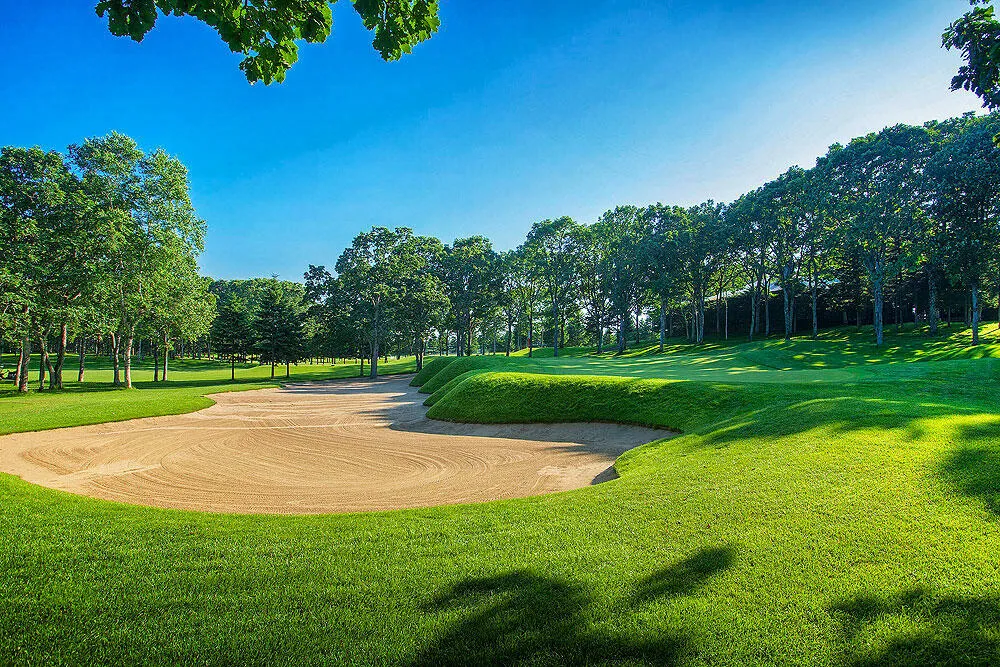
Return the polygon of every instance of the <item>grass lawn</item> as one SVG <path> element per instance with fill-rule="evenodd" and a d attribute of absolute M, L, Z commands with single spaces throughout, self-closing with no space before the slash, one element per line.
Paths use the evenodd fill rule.
<path fill-rule="evenodd" d="M 837 330 L 813 340 L 670 346 L 663 355 L 640 349 L 623 357 L 575 353 L 487 361 L 437 397 L 432 417 L 474 421 L 620 420 L 682 429 L 684 436 L 634 449 L 618 460 L 619 480 L 571 492 L 503 502 L 380 513 L 302 517 L 212 515 L 131 507 L 64 494 L 0 476 L 0 662 L 133 663 L 236 662 L 250 664 L 338 662 L 377 664 L 605 663 L 706 664 L 987 664 L 1000 662 L 1000 431 L 996 332 L 991 326 L 984 346 L 968 351 L 962 329 L 931 340 L 914 331 L 888 336 L 886 351 L 874 352 L 864 336 Z M 269 384 L 267 377 L 232 385 L 211 374 L 229 370 L 192 369 L 189 386 L 91 394 L 102 415 L 140 413 L 166 403 L 191 410 L 204 392 Z M 0 399 L 1 429 L 37 428 L 89 418 L 86 386 L 62 394 Z"/>

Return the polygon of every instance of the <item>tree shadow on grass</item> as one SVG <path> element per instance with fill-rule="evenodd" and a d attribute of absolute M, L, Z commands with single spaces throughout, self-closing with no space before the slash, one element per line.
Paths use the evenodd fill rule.
<path fill-rule="evenodd" d="M 989 443 L 1000 441 L 1000 418 L 992 418 L 986 421 L 961 427 L 956 438 L 961 444 L 960 448 L 950 453 L 939 467 L 938 471 L 941 477 L 967 496 L 980 500 L 993 515 L 1000 517 L 1000 446 Z"/>
<path fill-rule="evenodd" d="M 703 585 L 713 576 L 728 569 L 733 564 L 734 552 L 731 546 L 726 547 L 704 548 L 691 556 L 646 578 L 640 586 L 635 596 L 636 603 L 646 603 L 661 599 L 690 595 Z"/>
<path fill-rule="evenodd" d="M 493 576 L 467 579 L 434 600 L 426 611 L 455 617 L 459 619 L 411 661 L 412 665 L 579 664 L 626 662 L 666 665 L 676 664 L 688 650 L 689 640 L 685 632 L 675 628 L 660 630 L 648 637 L 606 632 L 599 627 L 593 597 L 585 586 L 560 578 L 547 576 L 524 570 L 515 570 Z M 620 614 L 640 609 L 657 600 L 672 599 L 692 594 L 713 576 L 729 568 L 733 561 L 733 551 L 727 547 L 705 549 L 641 580 L 633 596 L 615 607 Z"/>
<path fill-rule="evenodd" d="M 1000 597 L 982 597 L 936 596 L 923 588 L 914 588 L 885 599 L 864 596 L 846 600 L 833 606 L 830 611 L 841 620 L 843 634 L 848 643 L 845 663 L 861 666 L 953 664 L 970 665 L 987 665 L 1000 663 Z"/>

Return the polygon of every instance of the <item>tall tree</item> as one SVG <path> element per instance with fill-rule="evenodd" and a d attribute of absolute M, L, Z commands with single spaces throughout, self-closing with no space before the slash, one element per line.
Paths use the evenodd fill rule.
<path fill-rule="evenodd" d="M 883 343 L 884 292 L 887 279 L 914 260 L 913 236 L 918 225 L 921 208 L 927 200 L 922 171 L 933 150 L 926 128 L 898 125 L 878 133 L 855 139 L 846 146 L 834 146 L 820 164 L 827 176 L 826 180 L 839 222 L 837 233 L 841 242 L 855 248 L 870 281 L 873 298 L 875 342 L 880 347 Z"/>
<path fill-rule="evenodd" d="M 205 222 L 197 217 L 190 199 L 186 167 L 160 149 L 146 156 L 131 139 L 116 132 L 70 148 L 71 157 L 82 177 L 84 190 L 95 204 L 94 221 L 98 228 L 95 232 L 105 245 L 102 271 L 106 295 L 116 320 L 115 329 L 110 332 L 115 369 L 115 383 L 119 384 L 118 359 L 124 357 L 124 386 L 132 388 L 131 361 L 137 328 L 147 324 L 156 307 L 157 281 L 174 280 L 169 269 L 197 256 L 203 250 Z"/>
<path fill-rule="evenodd" d="M 397 306 L 403 290 L 403 278 L 414 270 L 420 261 L 414 249 L 412 230 L 405 228 L 389 229 L 375 226 L 370 232 L 359 234 L 338 259 L 336 269 L 345 288 L 354 298 L 354 313 L 359 323 L 367 329 L 370 358 L 370 378 L 377 379 L 380 351 L 393 310 Z"/>
<path fill-rule="evenodd" d="M 549 301 L 553 320 L 553 355 L 558 357 L 560 345 L 560 326 L 563 310 L 574 289 L 577 275 L 574 238 L 577 225 L 571 218 L 563 216 L 554 220 L 545 220 L 534 224 L 527 235 L 526 244 L 533 249 L 532 255 L 538 263 L 539 274 L 542 278 Z"/>
<path fill-rule="evenodd" d="M 930 162 L 927 171 L 934 184 L 936 197 L 932 214 L 945 226 L 944 243 L 947 266 L 954 281 L 967 289 L 971 300 L 972 345 L 978 345 L 982 287 L 988 276 L 994 273 L 997 265 L 996 252 L 1000 239 L 1000 151 L 992 139 L 1000 132 L 1000 115 L 994 114 L 987 117 L 969 120 L 962 132 L 950 140 Z"/>

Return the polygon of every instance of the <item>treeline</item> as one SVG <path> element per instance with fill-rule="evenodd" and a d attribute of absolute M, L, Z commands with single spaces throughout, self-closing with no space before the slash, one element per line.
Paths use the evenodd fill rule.
<path fill-rule="evenodd" d="M 956 310 L 972 327 L 972 345 L 978 344 L 982 311 L 1000 290 L 1000 152 L 993 140 L 1000 132 L 1000 115 L 967 116 L 919 126 L 898 125 L 832 148 L 809 169 L 796 167 L 729 204 L 618 206 L 588 225 L 564 217 L 535 223 L 519 247 L 498 252 L 485 236 L 462 237 L 450 244 L 406 230 L 377 227 L 356 237 L 331 269 L 311 265 L 300 284 L 270 278 L 214 282 L 197 274 L 205 227 L 190 203 L 185 167 L 161 151 L 145 154 L 129 138 L 114 134 L 70 147 L 66 154 L 11 147 L 0 150 L 0 223 L 4 250 L 0 258 L 0 324 L 4 339 L 18 346 L 17 387 L 26 391 L 28 358 L 34 347 L 41 355 L 39 385 L 59 389 L 70 341 L 80 353 L 81 381 L 85 348 L 101 350 L 113 360 L 115 384 L 131 386 L 131 358 L 138 348 L 154 355 L 155 379 L 166 376 L 168 359 L 179 344 L 235 363 L 251 361 L 287 366 L 304 359 L 368 358 L 371 377 L 388 354 L 414 354 L 419 368 L 426 352 L 465 355 L 549 346 L 555 355 L 567 344 L 622 351 L 645 336 L 664 341 L 679 329 L 693 342 L 703 342 L 710 314 L 721 337 L 737 331 L 751 339 L 778 329 L 787 338 L 804 326 L 816 337 L 821 324 L 872 323 L 875 344 L 882 345 L 885 322 L 922 321 L 936 335 L 941 313 L 950 321 Z"/>
<path fill-rule="evenodd" d="M 459 239 L 450 245 L 405 229 L 377 228 L 359 235 L 337 261 L 334 272 L 312 265 L 306 275 L 306 290 L 318 337 L 327 348 L 367 352 L 374 378 L 382 346 L 411 348 L 420 360 L 427 347 L 462 355 L 499 347 L 504 352 L 537 345 L 537 327 L 556 355 L 567 340 L 624 351 L 631 334 L 656 322 L 661 346 L 678 321 L 693 342 L 705 340 L 706 310 L 724 314 L 728 334 L 730 299 L 745 307 L 744 332 L 749 338 L 771 332 L 771 298 L 778 295 L 784 337 L 791 337 L 806 305 L 814 338 L 818 333 L 821 312 L 853 313 L 858 324 L 870 312 L 875 344 L 882 345 L 886 312 L 897 322 L 926 320 L 931 334 L 937 333 L 943 294 L 947 296 L 948 321 L 957 294 L 977 345 L 984 301 L 998 290 L 998 207 L 1000 203 L 1000 153 L 993 138 L 1000 133 L 1000 115 L 968 116 L 917 126 L 898 125 L 833 147 L 810 170 L 796 167 L 729 204 L 619 206 L 587 226 L 566 217 L 536 223 L 518 248 L 498 253 L 482 235 Z"/>

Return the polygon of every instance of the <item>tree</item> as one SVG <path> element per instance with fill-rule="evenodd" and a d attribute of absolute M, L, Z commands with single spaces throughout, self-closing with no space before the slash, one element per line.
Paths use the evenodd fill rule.
<path fill-rule="evenodd" d="M 290 364 L 300 360 L 303 352 L 302 321 L 304 289 L 293 284 L 283 283 L 272 277 L 263 293 L 258 314 L 254 324 L 256 343 L 262 363 L 269 363 L 271 367 L 271 377 L 275 377 L 275 366 L 282 362 L 286 367 L 286 377 L 290 376 Z"/>
<path fill-rule="evenodd" d="M 532 248 L 532 256 L 538 264 L 538 269 L 549 298 L 553 320 L 553 355 L 559 357 L 561 315 L 573 289 L 577 273 L 576 266 L 574 237 L 577 224 L 571 218 L 563 216 L 555 220 L 545 220 L 534 224 L 527 235 L 526 244 Z"/>
<path fill-rule="evenodd" d="M 644 235 L 642 212 L 635 206 L 620 206 L 604 213 L 595 224 L 600 235 L 609 249 L 608 267 L 609 292 L 613 310 L 617 318 L 618 325 L 617 342 L 619 355 L 626 350 L 626 333 L 632 309 L 638 307 L 643 268 L 642 246 Z"/>
<path fill-rule="evenodd" d="M 686 211 L 680 207 L 657 204 L 647 208 L 643 213 L 646 235 L 641 255 L 645 265 L 645 277 L 648 282 L 650 290 L 655 294 L 659 302 L 659 350 L 663 352 L 667 331 L 667 311 L 677 294 L 679 288 L 678 273 L 678 251 L 677 244 L 678 232 L 685 224 Z"/>
<path fill-rule="evenodd" d="M 678 275 L 687 291 L 692 317 L 691 338 L 695 343 L 704 342 L 704 318 L 706 297 L 713 277 L 724 261 L 728 245 L 726 227 L 722 224 L 725 208 L 712 200 L 688 209 L 686 215 L 681 219 L 684 224 L 677 230 L 677 242 L 679 269 Z"/>
<path fill-rule="evenodd" d="M 262 81 L 266 84 L 283 81 L 287 71 L 298 59 L 298 40 L 310 43 L 323 43 L 332 31 L 332 2 L 328 0 L 202 0 L 100 0 L 96 6 L 97 15 L 107 18 L 110 32 L 117 36 L 127 36 L 139 43 L 153 28 L 160 15 L 191 16 L 213 27 L 231 51 L 245 56 L 240 65 L 249 82 Z M 367 29 L 374 31 L 373 46 L 385 61 L 397 60 L 419 43 L 429 38 L 439 27 L 438 0 L 354 0 L 352 4 Z"/>
<path fill-rule="evenodd" d="M 235 381 L 235 364 L 249 352 L 249 344 L 253 337 L 253 325 L 247 304 L 242 298 L 237 297 L 229 300 L 218 307 L 218 314 L 211 327 L 211 336 L 213 344 L 217 352 L 224 357 L 228 357 L 231 364 L 231 379 Z"/>
<path fill-rule="evenodd" d="M 575 241 L 580 293 L 588 318 L 593 326 L 597 352 L 603 352 L 604 329 L 608 322 L 611 309 L 610 260 L 611 251 L 607 237 L 602 233 L 606 230 L 600 225 L 578 226 L 575 231 Z"/>
<path fill-rule="evenodd" d="M 946 266 L 954 281 L 969 290 L 971 300 L 972 344 L 979 344 L 980 296 L 983 283 L 996 267 L 996 249 L 1000 240 L 998 221 L 1000 214 L 1000 150 L 992 140 L 1000 131 L 1000 116 L 994 114 L 984 118 L 970 118 L 962 132 L 948 141 L 928 165 L 927 171 L 934 184 L 936 197 L 932 214 L 943 226 L 943 243 Z"/>
<path fill-rule="evenodd" d="M 955 91 L 964 89 L 972 92 L 980 97 L 986 107 L 992 110 L 1000 108 L 1000 22 L 996 19 L 992 0 L 971 0 L 972 9 L 947 27 L 942 37 L 942 44 L 947 50 L 958 49 L 966 62 L 952 79 L 951 89 Z"/>
<path fill-rule="evenodd" d="M 883 345 L 883 304 L 886 279 L 914 260 L 913 241 L 921 209 L 927 199 L 922 174 L 932 148 L 928 131 L 920 127 L 897 125 L 878 133 L 855 139 L 845 147 L 834 146 L 820 164 L 826 175 L 826 183 L 839 221 L 837 233 L 841 242 L 856 249 L 871 285 L 874 304 L 875 345 Z"/>
<path fill-rule="evenodd" d="M 120 383 L 118 360 L 124 356 L 125 387 L 132 388 L 131 359 L 137 330 L 148 323 L 158 306 L 162 309 L 165 304 L 155 302 L 156 295 L 165 291 L 156 287 L 157 281 L 174 281 L 172 269 L 187 262 L 191 265 L 204 246 L 205 222 L 197 217 L 190 199 L 186 167 L 160 149 L 146 156 L 131 139 L 115 132 L 105 137 L 86 140 L 82 145 L 70 147 L 70 155 L 81 176 L 84 191 L 96 205 L 93 221 L 98 227 L 92 232 L 102 243 L 101 279 L 108 307 L 114 314 L 115 325 L 111 335 L 116 385 Z"/>
<path fill-rule="evenodd" d="M 443 283 L 435 272 L 445 252 L 444 247 L 438 239 L 427 237 L 414 237 L 412 244 L 416 259 L 407 274 L 402 277 L 400 303 L 397 315 L 402 333 L 413 342 L 417 371 L 422 369 L 426 340 L 435 326 L 445 318 L 450 305 Z"/>
<path fill-rule="evenodd" d="M 451 306 L 450 318 L 456 330 L 456 352 L 458 356 L 471 355 L 473 332 L 477 322 L 484 319 L 493 311 L 499 286 L 495 269 L 498 259 L 489 239 L 481 235 L 457 239 L 451 246 L 446 248 L 441 258 L 439 271 Z"/>
<path fill-rule="evenodd" d="M 389 229 L 375 226 L 370 232 L 359 234 L 338 259 L 336 269 L 347 293 L 354 297 L 353 312 L 359 324 L 367 328 L 371 364 L 370 377 L 376 379 L 380 352 L 380 346 L 386 336 L 386 327 L 394 307 L 398 304 L 403 289 L 402 278 L 414 270 L 419 261 L 414 250 L 412 230 L 405 228 Z"/>

